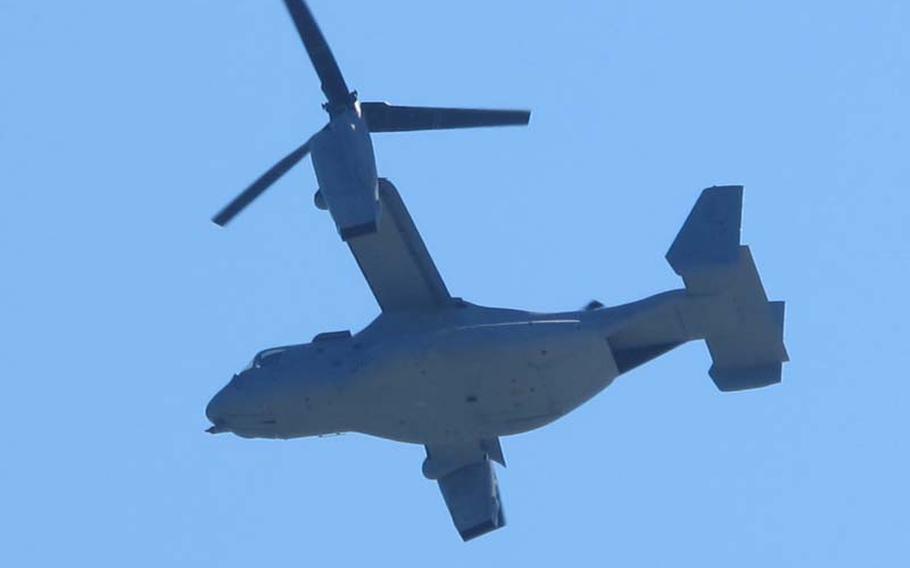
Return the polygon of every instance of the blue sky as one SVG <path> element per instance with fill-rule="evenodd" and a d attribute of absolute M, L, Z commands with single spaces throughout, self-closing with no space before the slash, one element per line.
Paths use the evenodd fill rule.
<path fill-rule="evenodd" d="M 327 215 L 311 206 L 315 180 L 307 161 L 224 231 L 208 218 L 244 185 L 325 123 L 318 83 L 280 1 L 44 2 L 0 0 L 0 256 L 0 335 L 4 361 L 0 497 L 0 563 L 11 566 L 81 563 L 142 566 L 341 565 L 536 565 L 709 566 L 898 566 L 908 560 L 908 283 L 910 9 L 905 2 L 518 2 L 311 2 L 349 83 L 366 99 L 418 104 L 528 107 L 535 113 L 526 129 L 379 135 L 375 140 L 380 173 L 395 180 L 451 292 L 481 304 L 548 310 L 575 308 L 594 298 L 613 305 L 680 285 L 662 256 L 703 186 L 745 184 L 744 238 L 751 246 L 770 297 L 788 301 L 785 338 L 792 358 L 781 386 L 747 393 L 719 394 L 706 375 L 710 360 L 703 344 L 690 344 L 628 375 L 570 416 L 541 430 L 502 441 L 509 467 L 498 472 L 510 526 L 467 545 L 459 541 L 435 485 L 420 476 L 423 449 L 357 435 L 277 442 L 204 435 L 206 400 L 262 347 L 305 341 L 320 331 L 364 327 L 379 310 Z"/>

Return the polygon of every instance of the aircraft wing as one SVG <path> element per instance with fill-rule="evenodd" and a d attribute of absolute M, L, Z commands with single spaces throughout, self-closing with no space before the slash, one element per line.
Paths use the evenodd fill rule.
<path fill-rule="evenodd" d="M 505 526 L 505 519 L 492 461 L 505 465 L 498 439 L 494 439 L 454 444 L 426 445 L 427 456 L 422 470 L 426 478 L 436 479 L 455 526 L 463 540 L 467 541 Z"/>
<path fill-rule="evenodd" d="M 401 198 L 393 184 L 385 179 L 379 179 L 379 197 L 382 210 L 376 232 L 350 238 L 347 242 L 378 303 L 383 311 L 413 311 L 437 309 L 448 305 L 453 301 L 428 252 Z"/>

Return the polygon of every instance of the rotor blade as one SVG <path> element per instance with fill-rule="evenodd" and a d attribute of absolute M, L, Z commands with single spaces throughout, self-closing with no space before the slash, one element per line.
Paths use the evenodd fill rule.
<path fill-rule="evenodd" d="M 490 126 L 527 125 L 530 118 L 530 111 L 518 110 L 498 110 L 428 107 L 398 106 L 382 102 L 365 102 L 360 104 L 362 114 L 366 121 L 371 132 L 392 132 L 480 127 Z"/>
<path fill-rule="evenodd" d="M 220 226 L 224 226 L 283 175 L 304 158 L 309 152 L 309 140 L 283 158 L 256 180 L 226 206 L 212 219 L 214 223 Z"/>
<path fill-rule="evenodd" d="M 302 0 L 283 0 L 292 18 L 318 76 L 321 82 L 321 87 L 330 105 L 349 104 L 350 93 L 335 59 L 323 35 L 306 3 Z"/>

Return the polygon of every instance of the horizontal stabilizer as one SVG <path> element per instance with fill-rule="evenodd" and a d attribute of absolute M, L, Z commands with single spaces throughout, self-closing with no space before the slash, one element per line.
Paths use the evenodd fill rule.
<path fill-rule="evenodd" d="M 722 277 L 728 289 L 717 299 L 717 309 L 708 312 L 706 342 L 713 361 L 709 374 L 720 391 L 736 391 L 772 385 L 781 382 L 782 363 L 789 360 L 783 341 L 784 302 L 768 302 L 755 265 L 748 247 L 740 247 L 741 259 L 728 275 Z"/>
<path fill-rule="evenodd" d="M 676 272 L 684 279 L 687 295 L 694 301 L 686 311 L 687 327 L 705 340 L 713 360 L 709 374 L 721 391 L 732 391 L 762 387 L 780 382 L 782 363 L 789 359 L 783 341 L 784 302 L 769 302 L 749 248 L 740 244 L 743 187 L 739 186 L 711 187 L 703 191 L 665 257 Z"/>
<path fill-rule="evenodd" d="M 530 117 L 530 111 L 520 110 L 501 110 L 400 106 L 392 105 L 382 102 L 365 102 L 360 104 L 362 114 L 368 125 L 370 132 L 392 132 L 468 128 L 494 126 L 527 125 Z"/>

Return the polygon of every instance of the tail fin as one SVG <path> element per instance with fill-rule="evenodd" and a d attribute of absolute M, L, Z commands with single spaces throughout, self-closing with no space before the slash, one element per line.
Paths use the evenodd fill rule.
<path fill-rule="evenodd" d="M 360 104 L 362 114 L 368 125 L 370 132 L 394 132 L 482 127 L 491 126 L 527 125 L 530 118 L 530 111 L 516 110 L 497 110 L 429 107 L 397 106 L 382 102 L 364 102 Z"/>
<path fill-rule="evenodd" d="M 722 186 L 704 190 L 665 257 L 675 272 L 683 278 L 689 296 L 704 299 L 703 307 L 693 319 L 698 319 L 696 326 L 702 330 L 713 361 L 709 374 L 720 390 L 731 391 L 762 387 L 780 382 L 782 365 L 788 358 L 783 339 L 784 302 L 769 302 L 748 247 L 740 245 L 742 186 Z"/>

